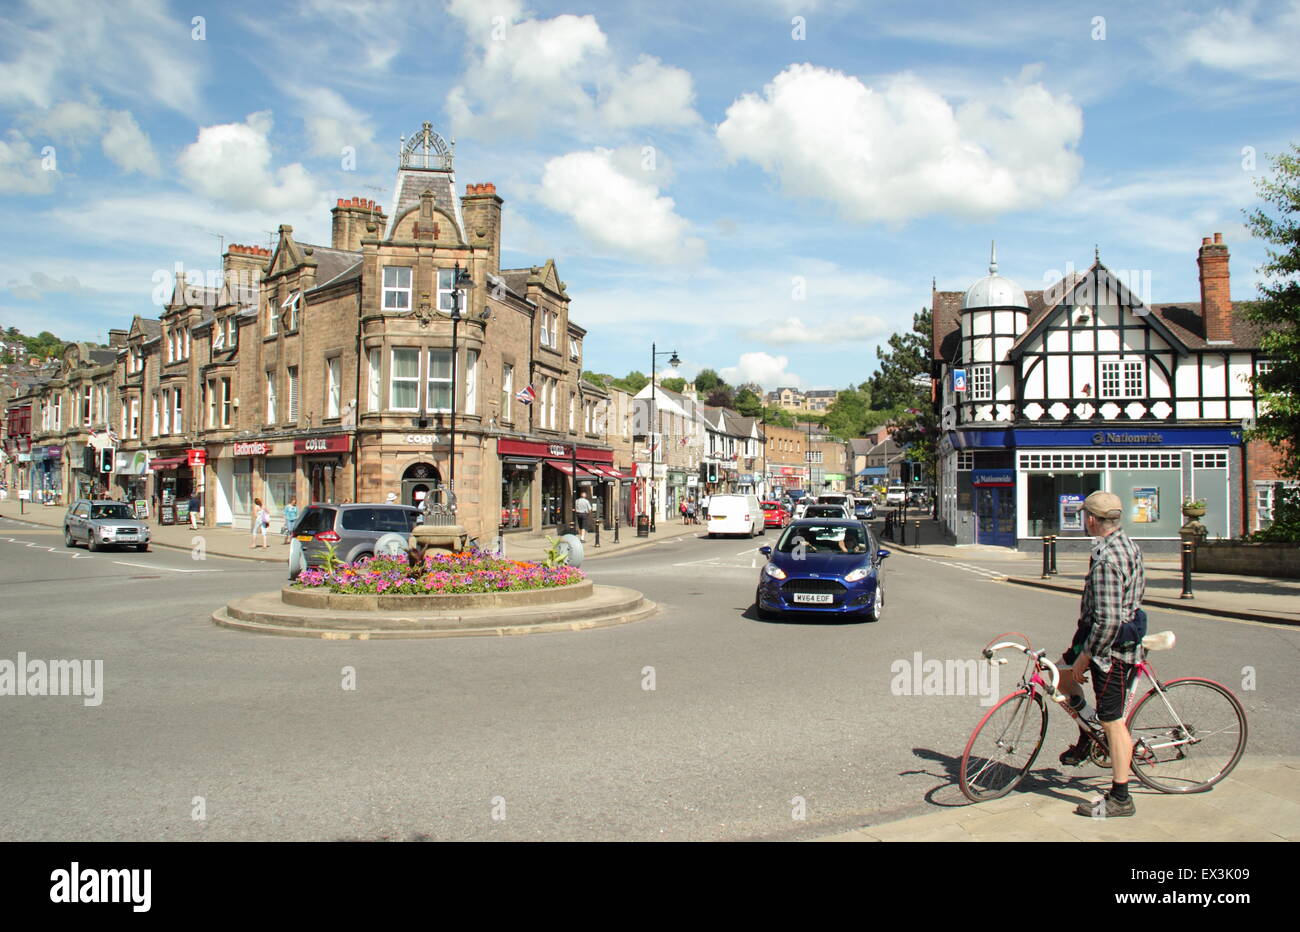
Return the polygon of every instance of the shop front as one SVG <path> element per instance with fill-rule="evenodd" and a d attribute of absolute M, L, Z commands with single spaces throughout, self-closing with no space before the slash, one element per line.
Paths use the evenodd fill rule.
<path fill-rule="evenodd" d="M 216 524 L 251 529 L 255 498 L 260 497 L 275 521 L 281 514 L 294 487 L 293 456 L 293 440 L 272 441 L 242 441 L 225 444 L 209 450 L 216 467 L 209 472 L 214 479 L 212 500 Z M 273 487 L 276 494 L 286 499 L 283 503 L 271 497 Z"/>
<path fill-rule="evenodd" d="M 63 457 L 64 447 L 60 445 L 33 446 L 31 451 L 30 496 L 32 501 L 61 503 L 63 494 Z"/>
<path fill-rule="evenodd" d="M 1231 429 L 1169 427 L 1161 429 L 1032 429 L 953 432 L 953 450 L 945 457 L 943 517 L 959 527 L 967 517 L 975 530 L 970 542 L 1034 550 L 1043 536 L 1056 535 L 1066 549 L 1084 550 L 1090 545 L 1081 510 L 1083 499 L 1094 490 L 1116 493 L 1124 504 L 1125 533 L 1153 552 L 1176 551 L 1180 545 L 1181 507 L 1184 499 L 1204 500 L 1207 514 L 1201 519 L 1211 537 L 1228 537 L 1240 521 L 1241 479 L 1240 435 Z"/>
<path fill-rule="evenodd" d="M 150 460 L 149 469 L 154 478 L 153 498 L 158 522 L 163 525 L 186 524 L 189 519 L 189 502 L 196 489 L 200 487 L 202 480 L 195 478 L 195 468 L 192 464 L 190 452 L 186 449 L 173 450 L 158 450 L 156 456 Z"/>
<path fill-rule="evenodd" d="M 338 435 L 295 439 L 293 443 L 293 451 L 301 462 L 302 474 L 307 485 L 309 502 L 336 503 L 351 492 L 345 474 L 352 449 L 352 435 Z M 272 514 L 279 514 L 297 493 L 297 477 L 294 457 L 271 457 L 266 460 L 266 489 L 269 508 L 273 500 L 276 504 Z"/>
<path fill-rule="evenodd" d="M 149 517 L 152 511 L 150 503 L 149 482 L 149 463 L 154 457 L 150 450 L 141 449 L 130 451 L 118 450 L 116 454 L 113 484 L 117 497 L 131 504 L 139 518 L 143 520 Z"/>
<path fill-rule="evenodd" d="M 564 444 L 508 439 L 500 439 L 497 444 L 501 481 L 500 524 L 506 531 L 531 530 L 564 525 L 569 514 L 573 496 L 586 492 L 598 514 L 605 515 L 612 506 L 615 485 L 621 478 L 621 473 L 613 469 L 613 451 Z"/>

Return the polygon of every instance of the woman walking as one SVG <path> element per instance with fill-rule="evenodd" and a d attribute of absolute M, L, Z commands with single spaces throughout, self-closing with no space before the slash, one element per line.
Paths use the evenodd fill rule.
<path fill-rule="evenodd" d="M 288 504 L 284 509 L 283 544 L 288 544 L 293 531 L 297 523 L 300 513 L 296 503 L 296 497 L 291 497 Z"/>
<path fill-rule="evenodd" d="M 254 498 L 255 506 L 252 525 L 252 543 L 250 549 L 258 548 L 257 535 L 260 531 L 262 537 L 262 548 L 270 549 L 267 539 L 267 535 L 270 523 L 270 515 L 260 498 Z"/>

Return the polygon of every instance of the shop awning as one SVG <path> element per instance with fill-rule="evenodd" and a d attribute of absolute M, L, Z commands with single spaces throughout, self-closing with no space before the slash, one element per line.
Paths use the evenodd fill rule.
<path fill-rule="evenodd" d="M 545 463 L 560 471 L 567 476 L 574 476 L 573 464 L 569 461 L 549 459 Z M 584 464 L 578 464 L 578 469 L 577 478 L 587 478 L 591 476 L 595 476 L 600 477 L 599 474 L 591 473 L 589 467 L 584 468 Z"/>
<path fill-rule="evenodd" d="M 173 469 L 178 467 L 187 465 L 188 461 L 186 456 L 174 456 L 172 457 L 164 457 L 151 459 L 149 463 L 150 470 L 160 470 Z"/>
<path fill-rule="evenodd" d="M 604 479 L 617 479 L 621 478 L 621 474 L 616 471 L 613 467 L 601 464 L 582 463 L 581 467 Z"/>
<path fill-rule="evenodd" d="M 609 478 L 619 480 L 631 478 L 631 477 L 623 473 L 613 466 L 601 466 L 602 469 Z"/>
<path fill-rule="evenodd" d="M 861 470 L 856 475 L 860 477 L 873 476 L 886 476 L 888 473 L 888 468 L 881 466 L 879 467 L 868 467 Z"/>

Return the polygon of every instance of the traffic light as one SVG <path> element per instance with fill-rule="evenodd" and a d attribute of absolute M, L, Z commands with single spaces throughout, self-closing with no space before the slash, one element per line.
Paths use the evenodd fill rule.
<path fill-rule="evenodd" d="M 708 464 L 708 483 L 718 483 L 718 473 L 716 464 Z"/>
<path fill-rule="evenodd" d="M 922 464 L 919 462 L 913 462 L 913 484 L 919 484 L 923 481 L 922 472 Z"/>
<path fill-rule="evenodd" d="M 114 468 L 115 452 L 114 448 L 102 448 L 99 452 L 99 471 L 106 474 L 113 472 Z"/>

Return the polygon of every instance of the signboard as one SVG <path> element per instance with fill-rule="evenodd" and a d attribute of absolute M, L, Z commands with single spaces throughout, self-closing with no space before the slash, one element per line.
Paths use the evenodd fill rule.
<path fill-rule="evenodd" d="M 192 466 L 206 466 L 206 450 L 198 449 L 191 449 L 187 451 L 187 465 Z"/>
<path fill-rule="evenodd" d="M 268 454 L 270 450 L 270 446 L 267 442 L 256 441 L 254 442 L 237 442 L 233 444 L 232 453 L 233 456 L 264 456 Z"/>
<path fill-rule="evenodd" d="M 144 499 L 134 501 L 134 510 L 136 519 L 141 520 L 147 520 L 149 516 L 149 505 L 148 501 Z"/>
<path fill-rule="evenodd" d="M 967 391 L 967 378 L 965 369 L 954 369 L 952 372 L 953 392 L 963 392 Z"/>
<path fill-rule="evenodd" d="M 1132 496 L 1131 519 L 1133 523 L 1156 523 L 1159 519 L 1159 489 L 1155 487 L 1132 487 Z"/>
<path fill-rule="evenodd" d="M 569 448 L 560 444 L 550 444 L 548 448 L 549 455 L 555 457 L 561 457 L 569 454 Z"/>
<path fill-rule="evenodd" d="M 1058 514 L 1059 530 L 1064 531 L 1080 531 L 1084 529 L 1083 506 L 1084 496 L 1080 494 L 1069 493 L 1059 495 Z"/>
<path fill-rule="evenodd" d="M 189 519 L 190 508 L 188 499 L 183 499 L 176 502 L 175 507 L 176 523 L 187 523 Z"/>
<path fill-rule="evenodd" d="M 982 470 L 971 470 L 972 485 L 982 487 L 999 486 L 1003 487 L 1014 486 L 1015 482 L 1015 475 L 1012 469 L 986 469 Z"/>
<path fill-rule="evenodd" d="M 173 525 L 177 523 L 176 507 L 174 503 L 167 503 L 160 506 L 160 523 L 164 525 Z"/>
<path fill-rule="evenodd" d="M 302 454 L 348 452 L 350 440 L 348 435 L 337 435 L 337 436 L 300 439 L 294 440 L 294 452 Z"/>

